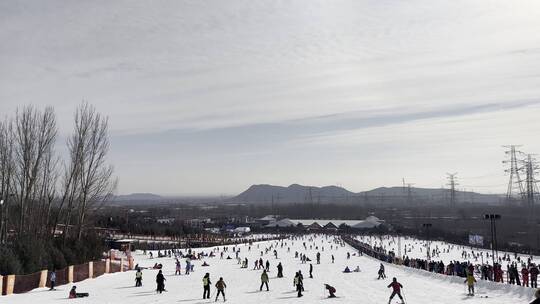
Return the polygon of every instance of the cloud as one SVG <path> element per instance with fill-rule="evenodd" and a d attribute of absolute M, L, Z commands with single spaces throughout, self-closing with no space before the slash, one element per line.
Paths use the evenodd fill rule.
<path fill-rule="evenodd" d="M 493 138 L 509 129 L 520 134 L 529 134 L 530 125 L 522 121 L 538 110 L 537 101 L 540 96 L 540 45 L 539 18 L 531 13 L 540 9 L 539 1 L 522 1 L 518 4 L 492 0 L 489 4 L 467 1 L 436 2 L 424 0 L 406 2 L 384 1 L 308 1 L 278 2 L 233 0 L 228 2 L 166 1 L 151 3 L 125 1 L 83 2 L 48 1 L 46 5 L 38 2 L 0 3 L 0 112 L 12 113 L 20 104 L 55 105 L 62 134 L 70 132 L 73 109 L 83 100 L 89 101 L 110 118 L 113 137 L 113 154 L 122 182 L 121 191 L 177 192 L 173 179 L 194 189 L 186 192 L 199 192 L 204 187 L 179 173 L 187 170 L 219 186 L 227 178 L 227 185 L 217 187 L 216 191 L 237 192 L 247 183 L 270 176 L 268 166 L 286 163 L 288 168 L 268 180 L 282 184 L 298 182 L 310 161 L 325 164 L 309 173 L 317 184 L 333 179 L 354 185 L 371 184 L 371 180 L 358 178 L 345 164 L 358 165 L 359 134 L 374 142 L 364 156 L 380 166 L 378 155 L 411 149 L 405 142 L 392 146 L 402 128 L 413 130 L 407 138 L 417 147 L 431 148 L 422 130 L 424 124 L 449 126 L 449 121 L 473 117 L 490 121 L 476 126 L 490 135 L 489 144 L 498 146 L 512 137 Z M 440 133 L 451 137 L 455 145 L 467 145 L 476 151 L 487 149 L 491 154 L 469 169 L 477 175 L 499 156 L 499 151 L 486 148 L 481 135 L 476 133 L 477 144 L 465 136 L 454 138 L 452 133 L 467 134 L 471 121 L 453 125 L 451 130 L 441 126 Z M 424 158 L 410 154 L 408 160 L 391 164 L 396 171 L 417 170 L 408 163 L 424 163 Z M 132 167 L 136 162 L 138 171 L 156 182 L 147 189 L 139 189 L 145 185 L 135 179 Z M 237 171 L 234 179 L 214 174 L 215 169 L 230 170 L 233 164 Z M 455 159 L 468 158 L 468 153 L 460 150 L 453 153 Z M 373 184 L 384 184 L 388 179 L 382 175 L 373 179 Z M 507 125 L 503 127 L 489 117 L 504 117 Z M 432 170 L 425 169 L 424 176 L 438 174 L 435 163 Z M 525 143 L 534 147 L 526 137 L 518 137 Z M 501 113 L 513 113 L 508 119 Z"/>

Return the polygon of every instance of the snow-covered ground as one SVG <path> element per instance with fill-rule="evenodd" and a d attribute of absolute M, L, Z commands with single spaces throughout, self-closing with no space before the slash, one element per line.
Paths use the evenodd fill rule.
<path fill-rule="evenodd" d="M 136 261 L 140 266 L 149 267 L 157 263 L 163 263 L 167 293 L 156 294 L 155 278 L 157 270 L 143 269 L 143 287 L 138 288 L 134 287 L 134 271 L 106 275 L 76 283 L 78 291 L 91 293 L 89 298 L 66 300 L 71 285 L 60 286 L 56 291 L 38 289 L 26 294 L 0 297 L 0 303 L 24 304 L 29 303 L 63 303 L 67 301 L 75 303 L 128 303 L 132 304 L 163 303 L 175 303 L 198 304 L 214 302 L 202 299 L 202 276 L 209 271 L 213 284 L 222 276 L 227 284 L 227 303 L 263 303 L 267 304 L 290 303 L 318 303 L 323 302 L 376 304 L 387 303 L 391 291 L 387 287 L 392 277 L 396 277 L 404 286 L 404 294 L 407 302 L 412 304 L 457 303 L 464 301 L 470 304 L 489 303 L 528 303 L 533 297 L 533 289 L 481 281 L 477 288 L 477 296 L 473 298 L 465 296 L 465 287 L 461 278 L 433 274 L 422 271 L 389 264 L 385 265 L 388 278 L 384 280 L 376 280 L 380 262 L 369 257 L 354 255 L 355 250 L 348 246 L 336 246 L 331 236 L 307 236 L 302 240 L 285 240 L 282 248 L 279 241 L 270 241 L 252 245 L 250 252 L 247 245 L 239 245 L 241 258 L 247 257 L 249 261 L 249 269 L 241 269 L 234 257 L 231 245 L 228 253 L 233 259 L 220 259 L 219 254 L 215 257 L 194 262 L 196 271 L 189 275 L 174 276 L 175 264 L 174 258 L 158 258 L 150 259 L 139 251 L 135 255 Z M 259 291 L 261 270 L 253 270 L 253 261 L 261 256 L 260 251 L 272 245 L 278 250 L 278 259 L 274 258 L 271 250 L 262 256 L 264 261 L 270 260 L 270 292 Z M 305 291 L 303 298 L 297 298 L 293 285 L 293 275 L 298 270 L 303 271 Z M 314 279 L 309 278 L 309 263 L 303 264 L 293 256 L 296 251 L 306 254 L 312 261 L 314 269 Z M 328 283 L 336 287 L 338 299 L 327 299 L 323 283 Z M 276 278 L 276 264 L 283 263 L 285 278 Z M 359 266 L 362 271 L 358 273 L 342 273 L 346 265 L 352 269 Z M 315 263 L 316 251 L 321 251 L 321 265 Z M 209 263 L 209 267 L 200 267 L 204 260 Z M 335 263 L 330 262 L 332 253 L 335 257 Z M 196 250 L 210 252 L 212 248 Z M 347 252 L 351 253 L 351 258 L 347 260 Z M 212 295 L 215 296 L 215 288 L 212 286 Z M 302 248 L 305 241 L 308 249 Z M 287 253 L 287 246 L 292 249 Z M 185 264 L 182 260 L 182 269 Z"/>
<path fill-rule="evenodd" d="M 432 259 L 438 261 L 443 261 L 446 265 L 452 261 L 468 261 L 474 264 L 492 263 L 492 251 L 488 249 L 479 248 L 454 244 L 441 241 L 430 241 L 430 250 L 432 254 Z M 401 255 L 411 258 L 415 258 L 426 259 L 426 241 L 410 237 L 404 236 L 401 239 Z M 394 251 L 398 256 L 398 238 L 395 236 L 387 235 L 385 236 L 359 236 L 355 238 L 360 241 L 377 247 L 381 247 L 388 251 Z M 503 266 L 511 262 L 518 262 L 517 257 L 522 262 L 526 262 L 529 257 L 531 261 L 538 264 L 540 257 L 501 251 L 497 255 L 502 259 L 505 255 L 510 258 L 510 261 L 502 261 Z"/>

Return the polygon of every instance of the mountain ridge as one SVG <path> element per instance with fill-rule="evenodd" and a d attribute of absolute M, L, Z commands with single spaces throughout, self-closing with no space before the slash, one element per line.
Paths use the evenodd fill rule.
<path fill-rule="evenodd" d="M 279 186 L 267 184 L 253 184 L 246 190 L 229 200 L 233 202 L 257 203 L 349 203 L 376 200 L 380 202 L 396 202 L 400 200 L 408 202 L 422 200 L 437 202 L 449 201 L 450 197 L 450 189 L 430 188 L 380 187 L 373 189 L 356 193 L 339 186 L 323 186 L 321 187 L 292 184 L 288 186 Z M 468 191 L 463 191 L 455 190 L 456 202 L 485 203 L 500 203 L 502 195 L 496 194 L 484 194 Z"/>

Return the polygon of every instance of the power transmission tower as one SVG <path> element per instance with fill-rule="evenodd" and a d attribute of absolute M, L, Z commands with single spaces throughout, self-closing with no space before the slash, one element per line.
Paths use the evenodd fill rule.
<path fill-rule="evenodd" d="M 412 186 L 415 184 L 413 183 L 409 183 L 405 184 L 407 185 L 407 204 L 410 205 L 412 204 Z"/>
<path fill-rule="evenodd" d="M 403 188 L 402 188 L 404 196 L 406 195 L 406 202 L 409 206 L 412 202 L 412 189 L 411 187 L 415 184 L 413 183 L 406 183 L 404 178 L 402 178 Z"/>
<path fill-rule="evenodd" d="M 450 186 L 450 205 L 451 207 L 455 207 L 456 203 L 456 193 L 455 186 L 460 184 L 457 183 L 457 176 L 456 178 L 457 173 L 458 172 L 454 173 L 447 173 L 447 177 L 448 181 L 449 181 L 447 185 Z"/>
<path fill-rule="evenodd" d="M 540 167 L 539 166 L 535 158 L 531 154 L 527 154 L 527 158 L 524 162 L 524 167 L 526 174 L 525 185 L 526 193 L 526 197 L 527 207 L 530 208 L 531 212 L 533 215 L 536 198 L 538 191 L 536 176 Z"/>
<path fill-rule="evenodd" d="M 522 145 L 508 145 L 506 146 L 502 146 L 508 149 L 505 153 L 508 158 L 502 162 L 505 164 L 509 164 L 509 168 L 504 171 L 509 174 L 509 180 L 506 197 L 507 201 L 510 202 L 515 199 L 516 196 L 518 196 L 522 199 L 526 198 L 523 186 L 522 181 L 519 174 L 520 169 L 518 165 L 518 161 L 517 154 L 523 154 L 521 151 L 515 150 Z M 515 193 L 515 189 L 519 191 L 518 193 Z"/>

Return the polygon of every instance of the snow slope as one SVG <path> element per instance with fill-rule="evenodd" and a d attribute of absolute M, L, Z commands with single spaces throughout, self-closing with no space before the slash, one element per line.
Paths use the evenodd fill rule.
<path fill-rule="evenodd" d="M 163 263 L 167 293 L 155 294 L 155 270 L 143 270 L 143 288 L 134 288 L 134 272 L 117 273 L 77 283 L 78 291 L 91 293 L 89 298 L 69 300 L 70 303 L 128 303 L 132 304 L 163 303 L 177 303 L 196 304 L 209 303 L 214 301 L 202 300 L 202 276 L 208 271 L 214 284 L 221 275 L 227 283 L 227 302 L 252 304 L 259 303 L 273 304 L 282 303 L 319 303 L 323 302 L 376 304 L 387 303 L 390 290 L 386 287 L 394 275 L 404 286 L 404 294 L 408 303 L 420 304 L 443 303 L 457 303 L 465 301 L 469 304 L 492 303 L 527 303 L 532 299 L 533 289 L 483 282 L 479 283 L 478 294 L 489 298 L 473 297 L 466 297 L 462 278 L 442 276 L 388 264 L 385 265 L 388 279 L 384 280 L 375 279 L 380 262 L 369 257 L 352 255 L 349 261 L 346 257 L 347 252 L 355 253 L 348 245 L 329 250 L 333 237 L 316 237 L 311 243 L 306 236 L 304 240 L 284 241 L 288 244 L 278 250 L 278 260 L 273 257 L 271 251 L 263 256 L 264 261 L 269 260 L 271 264 L 270 281 L 270 291 L 259 292 L 261 270 L 252 270 L 254 258 L 260 258 L 260 251 L 271 244 L 279 244 L 274 241 L 260 243 L 258 251 L 255 244 L 249 252 L 247 245 L 239 246 L 241 250 L 240 257 L 248 256 L 250 268 L 242 270 L 234 259 L 208 258 L 209 267 L 201 267 L 202 261 L 195 261 L 195 272 L 190 275 L 174 276 L 174 258 L 149 259 L 139 253 L 135 256 L 140 266 L 151 266 L 156 262 Z M 54 303 L 65 303 L 70 285 L 59 287 L 57 291 L 50 292 L 44 289 L 38 289 L 26 294 L 0 297 L 0 303 L 19 304 L 37 302 L 45 304 Z M 314 279 L 308 279 L 309 264 L 301 264 L 299 260 L 294 258 L 294 251 L 304 252 L 314 261 L 317 250 L 309 245 L 324 246 L 325 251 L 321 251 L 321 265 L 316 265 L 313 261 L 314 271 Z M 294 273 L 300 269 L 304 275 L 305 294 L 303 298 L 297 299 L 292 282 Z M 323 287 L 324 282 L 336 286 L 338 298 L 326 299 Z M 280 279 L 276 278 L 276 266 L 279 261 L 283 264 L 285 278 Z M 347 266 L 353 268 L 360 265 L 362 272 L 345 274 L 341 271 Z M 331 263 L 331 254 L 335 256 L 335 264 Z M 306 242 L 307 250 L 303 249 L 302 242 Z M 291 246 L 291 252 L 287 253 L 286 247 Z M 231 247 L 229 254 L 234 258 Z M 212 288 L 213 295 L 216 288 Z"/>
<path fill-rule="evenodd" d="M 431 258 L 437 261 L 443 261 L 446 265 L 452 261 L 469 261 L 475 264 L 481 264 L 484 262 L 491 264 L 491 257 L 492 251 L 488 249 L 479 248 L 454 244 L 441 241 L 430 241 L 430 247 L 431 251 L 435 250 L 438 254 Z M 426 259 L 426 241 L 410 237 L 401 237 L 401 254 L 406 255 L 410 258 L 417 258 Z M 368 236 L 361 236 L 357 237 L 358 240 L 374 246 L 381 247 L 388 251 L 393 251 L 398 253 L 398 241 L 397 237 L 387 235 L 382 237 Z M 515 254 L 510 252 L 500 251 L 498 254 L 501 259 L 506 254 L 508 254 L 511 262 L 517 262 L 517 257 L 526 262 L 529 257 L 537 265 L 540 257 L 521 254 Z M 462 254 L 465 250 L 467 257 L 463 259 Z M 506 265 L 505 261 L 502 265 Z"/>

